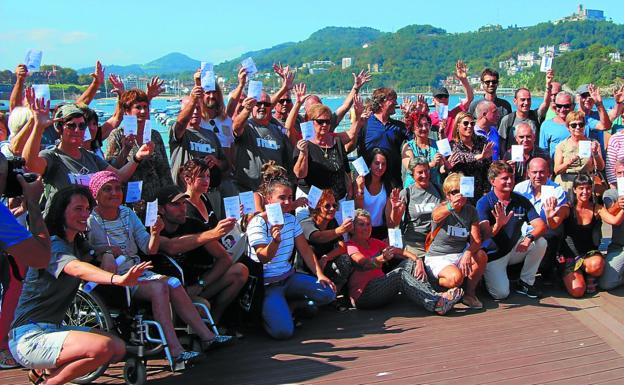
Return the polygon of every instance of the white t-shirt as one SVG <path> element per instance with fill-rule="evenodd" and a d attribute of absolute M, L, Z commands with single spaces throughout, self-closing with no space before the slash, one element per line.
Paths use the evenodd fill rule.
<path fill-rule="evenodd" d="M 293 215 L 288 213 L 284 213 L 284 225 L 281 231 L 281 241 L 277 250 L 275 257 L 263 265 L 264 278 L 276 277 L 285 274 L 290 271 L 293 267 L 290 261 L 295 244 L 294 239 L 298 236 L 303 234 L 302 228 Z M 259 262 L 254 246 L 269 244 L 273 238 L 270 233 L 270 227 L 264 219 L 260 216 L 255 216 L 250 222 L 247 230 L 248 240 L 251 247 L 251 257 L 254 261 Z"/>

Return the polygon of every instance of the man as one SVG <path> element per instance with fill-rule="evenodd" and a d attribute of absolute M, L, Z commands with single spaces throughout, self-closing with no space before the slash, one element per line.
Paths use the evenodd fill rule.
<path fill-rule="evenodd" d="M 284 126 L 289 113 L 293 107 L 293 102 L 289 91 L 278 100 L 273 113 L 273 117 L 274 123 Z M 297 119 L 297 123 L 299 123 L 299 119 Z"/>
<path fill-rule="evenodd" d="M 398 186 L 402 185 L 401 178 L 401 148 L 402 144 L 407 138 L 407 131 L 403 122 L 390 118 L 395 112 L 397 98 L 397 94 L 393 89 L 387 88 L 381 88 L 374 90 L 372 96 L 372 114 L 368 120 L 367 126 L 361 129 L 358 138 L 358 154 L 365 156 L 374 148 L 379 148 L 385 151 L 388 156 L 387 172 L 389 172 L 394 183 Z"/>
<path fill-rule="evenodd" d="M 492 160 L 499 160 L 499 138 L 496 126 L 499 120 L 498 111 L 495 104 L 487 100 L 483 99 L 478 102 L 475 111 L 476 122 L 474 130 L 476 134 L 486 138 L 489 142 L 493 143 L 493 147 Z"/>
<path fill-rule="evenodd" d="M 234 179 L 237 188 L 241 191 L 256 191 L 260 185 L 262 165 L 271 160 L 288 170 L 292 170 L 291 162 L 292 152 L 289 140 L 282 131 L 281 127 L 271 123 L 271 115 L 272 105 L 270 97 L 263 91 L 258 101 L 248 96 L 243 102 L 244 109 L 235 117 L 233 125 L 236 157 Z"/>
<path fill-rule="evenodd" d="M 484 99 L 494 103 L 498 111 L 498 116 L 502 117 L 512 112 L 511 106 L 509 102 L 496 96 L 496 92 L 499 82 L 499 73 L 493 69 L 485 68 L 481 74 L 481 86 L 484 93 Z M 469 107 L 469 112 L 474 116 L 476 107 L 478 100 L 474 100 Z M 496 125 L 498 129 L 498 121 Z"/>
<path fill-rule="evenodd" d="M 553 118 L 558 114 L 556 114 L 555 103 L 555 98 L 557 94 L 561 91 L 561 84 L 558 82 L 552 82 L 551 85 L 552 86 L 551 91 L 551 97 L 549 101 L 549 107 L 546 114 L 545 120 L 549 120 Z"/>
<path fill-rule="evenodd" d="M 528 173 L 529 179 L 518 184 L 514 187 L 514 192 L 519 193 L 530 201 L 538 214 L 548 227 L 543 237 L 547 242 L 548 246 L 541 264 L 540 269 L 544 275 L 550 275 L 555 267 L 560 243 L 563 238 L 563 228 L 562 223 L 568 217 L 570 210 L 566 193 L 559 185 L 550 179 L 551 173 L 548 161 L 538 157 L 530 160 L 528 167 Z M 542 191 L 542 186 L 552 186 L 552 194 L 544 198 Z M 546 204 L 547 200 L 551 200 L 550 204 Z"/>
<path fill-rule="evenodd" d="M 574 104 L 572 94 L 562 91 L 557 94 L 555 101 L 555 107 L 557 111 L 557 116 L 550 120 L 544 121 L 540 129 L 539 138 L 539 147 L 543 150 L 547 151 L 551 159 L 554 159 L 556 145 L 562 141 L 568 138 L 570 134 L 565 122 L 568 113 L 574 110 Z M 586 126 L 586 135 L 588 134 L 588 130 Z"/>
<path fill-rule="evenodd" d="M 554 74 L 553 70 L 549 70 L 546 75 L 546 89 L 543 101 L 537 109 L 531 110 L 531 94 L 529 90 L 523 87 L 516 90 L 513 101 L 516 107 L 516 111 L 509 114 L 503 117 L 499 126 L 500 146 L 504 151 L 510 149 L 512 145 L 517 143 L 514 140 L 516 130 L 519 124 L 525 123 L 530 125 L 536 137 L 539 137 L 539 130 L 541 125 L 544 120 L 551 99 L 552 81 Z"/>
<path fill-rule="evenodd" d="M 241 263 L 233 264 L 231 258 L 219 241 L 223 237 L 234 227 L 235 220 L 231 218 L 220 221 L 214 229 L 209 229 L 206 224 L 191 218 L 186 218 L 186 195 L 176 186 L 165 186 L 158 191 L 159 214 L 164 221 L 165 227 L 161 233 L 160 250 L 173 257 L 183 267 L 185 284 L 189 295 L 202 297 L 210 300 L 213 306 L 211 312 L 215 322 L 219 321 L 228 305 L 234 300 L 245 283 L 249 273 L 247 268 Z"/>
<path fill-rule="evenodd" d="M 579 110 L 584 112 L 586 125 L 589 131 L 588 139 L 593 139 L 598 141 L 601 147 L 603 158 L 604 158 L 606 154 L 605 152 L 604 131 L 611 129 L 611 120 L 603 104 L 599 88 L 591 84 L 582 84 L 577 90 L 577 99 Z M 592 110 L 595 105 L 598 111 Z"/>
<path fill-rule="evenodd" d="M 624 223 L 617 226 L 612 226 L 612 234 L 611 241 L 607 249 L 606 262 L 603 274 L 599 279 L 599 286 L 604 290 L 610 290 L 616 288 L 624 283 Z M 624 210 L 624 196 L 619 196 L 616 186 L 606 191 L 603 195 L 603 200 L 605 207 L 611 214 L 616 215 L 619 211 Z M 614 172 L 616 178 L 624 178 L 624 159 L 620 159 L 615 163 Z"/>
<path fill-rule="evenodd" d="M 615 165 L 619 159 L 624 159 L 624 134 L 621 130 L 623 126 L 622 119 L 622 114 L 624 114 L 624 85 L 614 92 L 615 106 L 609 111 L 609 116 L 612 121 L 612 134 L 608 141 L 606 161 L 606 173 L 608 181 L 613 187 L 616 187 Z"/>
<path fill-rule="evenodd" d="M 534 288 L 535 276 L 547 247 L 547 242 L 541 237 L 546 229 L 546 225 L 537 213 L 530 201 L 521 195 L 514 192 L 513 171 L 511 167 L 503 161 L 494 161 L 490 167 L 487 177 L 494 188 L 477 202 L 477 209 L 480 221 L 481 233 L 487 237 L 482 246 L 488 255 L 488 261 L 484 276 L 487 290 L 494 299 L 504 299 L 510 294 L 509 280 L 507 274 L 507 265 L 523 263 L 520 278 L 515 286 L 515 291 L 531 298 L 537 298 L 542 294 Z M 532 231 L 523 236 L 521 227 L 525 224 L 532 225 Z"/>
<path fill-rule="evenodd" d="M 611 134 L 615 134 L 624 128 L 623 116 L 624 112 L 624 84 L 620 88 L 615 90 L 613 95 L 615 103 L 613 107 L 609 112 L 609 117 L 612 122 Z"/>
<path fill-rule="evenodd" d="M 515 130 L 515 142 L 519 145 L 523 145 L 523 161 L 517 162 L 512 161 L 512 150 L 510 149 L 505 152 L 503 159 L 514 168 L 514 179 L 516 184 L 526 180 L 528 176 L 527 173 L 527 166 L 532 159 L 537 158 L 542 158 L 550 162 L 550 158 L 547 152 L 535 146 L 535 134 L 532 127 L 527 123 L 519 123 Z"/>

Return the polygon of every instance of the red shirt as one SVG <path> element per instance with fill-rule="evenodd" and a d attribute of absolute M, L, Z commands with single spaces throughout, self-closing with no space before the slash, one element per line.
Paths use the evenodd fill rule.
<path fill-rule="evenodd" d="M 380 266 L 372 270 L 354 270 L 351 275 L 348 282 L 349 294 L 352 301 L 356 301 L 361 295 L 368 283 L 372 280 L 384 276 L 381 266 Z M 365 249 L 349 240 L 346 244 L 347 252 L 350 256 L 358 252 L 363 254 L 366 258 L 370 259 L 374 256 L 378 255 L 382 250 L 389 246 L 384 242 L 374 238 L 369 238 L 369 247 Z"/>

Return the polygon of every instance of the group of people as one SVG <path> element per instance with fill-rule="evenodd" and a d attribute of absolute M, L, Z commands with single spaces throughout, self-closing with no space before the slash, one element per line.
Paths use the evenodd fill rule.
<path fill-rule="evenodd" d="M 32 383 L 61 384 L 125 357 L 125 343 L 117 336 L 62 324 L 65 314 L 82 282 L 128 287 L 132 298 L 150 302 L 152 315 L 161 325 L 175 362 L 190 362 L 202 354 L 179 342 L 170 308 L 196 333 L 204 351 L 232 342 L 239 333 L 241 311 L 257 311 L 259 325 L 275 340 L 292 337 L 299 314 L 309 314 L 321 306 L 375 308 L 389 303 L 399 294 L 433 314 L 445 315 L 460 301 L 469 308 L 481 310 L 480 283 L 494 300 L 505 300 L 513 291 L 535 299 L 541 296 L 535 277 L 559 282 L 575 298 L 624 283 L 624 174 L 623 87 L 614 92 L 615 106 L 607 112 L 597 86 L 582 85 L 575 96 L 562 90 L 551 69 L 546 75 L 544 101 L 537 109 L 531 109 L 531 92 L 524 87 L 515 91 L 514 108 L 496 95 L 500 74 L 489 68 L 480 73 L 484 98 L 475 100 L 466 65 L 458 60 L 454 75 L 464 88 L 466 98 L 457 107 L 449 108 L 449 91 L 443 87 L 434 90 L 432 112 L 422 96 L 398 105 L 395 90 L 378 87 L 366 101 L 358 94 L 372 76 L 363 71 L 353 75 L 353 88 L 335 112 L 295 81 L 289 67 L 273 66 L 283 83 L 273 95 L 263 92 L 258 99 L 245 95 L 248 73 L 241 67 L 237 84 L 226 100 L 219 85 L 204 90 L 198 70 L 193 87 L 169 131 L 169 157 L 158 129 L 147 134 L 151 100 L 162 92 L 162 81 L 154 77 L 145 90 L 125 89 L 117 75 L 108 77 L 119 97 L 114 115 L 103 123 L 89 105 L 105 78 L 99 61 L 90 85 L 77 101 L 50 108 L 50 101 L 37 98 L 32 88 L 26 87 L 27 68 L 19 64 L 11 97 L 7 140 L 0 145 L 0 193 L 16 158 L 23 158 L 26 171 L 39 175 L 31 183 L 18 174 L 20 190 L 0 205 L 0 246 L 13 274 L 3 284 L 0 364 L 4 367 L 25 366 Z M 216 335 L 203 321 L 192 302 L 199 298 L 210 302 L 213 318 L 223 332 Z M 243 204 L 235 216 L 222 200 L 242 193 L 253 194 L 253 208 Z M 600 250 L 602 222 L 612 225 L 614 235 L 605 255 Z M 369 171 L 354 172 L 349 156 L 356 149 Z M 136 134 L 126 134 L 124 123 L 129 115 L 137 121 Z M 146 227 L 150 203 L 157 200 L 157 217 Z M 177 276 L 165 256 L 169 256 L 183 268 L 182 276 Z M 349 112 L 350 124 L 345 131 L 335 130 Z M 314 134 L 305 138 L 302 126 L 312 124 Z M 519 265 L 519 277 L 509 275 L 508 266 Z M 393 118 L 399 106 L 403 119 Z"/>

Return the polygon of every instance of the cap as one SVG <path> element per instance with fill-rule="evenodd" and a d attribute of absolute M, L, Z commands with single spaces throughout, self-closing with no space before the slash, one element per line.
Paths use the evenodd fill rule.
<path fill-rule="evenodd" d="M 158 204 L 160 205 L 164 205 L 169 203 L 173 203 L 178 201 L 189 197 L 189 195 L 181 191 L 179 187 L 175 185 L 163 186 L 165 187 L 160 188 L 157 194 Z"/>
<path fill-rule="evenodd" d="M 107 183 L 114 180 L 120 182 L 120 179 L 117 174 L 111 171 L 101 171 L 92 175 L 89 184 L 89 188 L 93 197 L 96 198 L 98 193 L 103 186 Z"/>
<path fill-rule="evenodd" d="M 434 89 L 433 94 L 434 97 L 443 96 L 448 97 L 449 95 L 447 88 L 443 87 L 439 87 L 441 88 Z"/>
<path fill-rule="evenodd" d="M 54 114 L 54 118 L 55 122 L 54 125 L 56 129 L 60 131 L 62 126 L 67 119 L 71 116 L 84 116 L 83 112 L 77 105 L 72 103 L 69 103 L 58 106 Z"/>
<path fill-rule="evenodd" d="M 589 93 L 589 91 L 588 84 L 583 84 L 579 86 L 576 92 L 577 92 L 578 95 L 583 95 L 581 94 Z"/>

